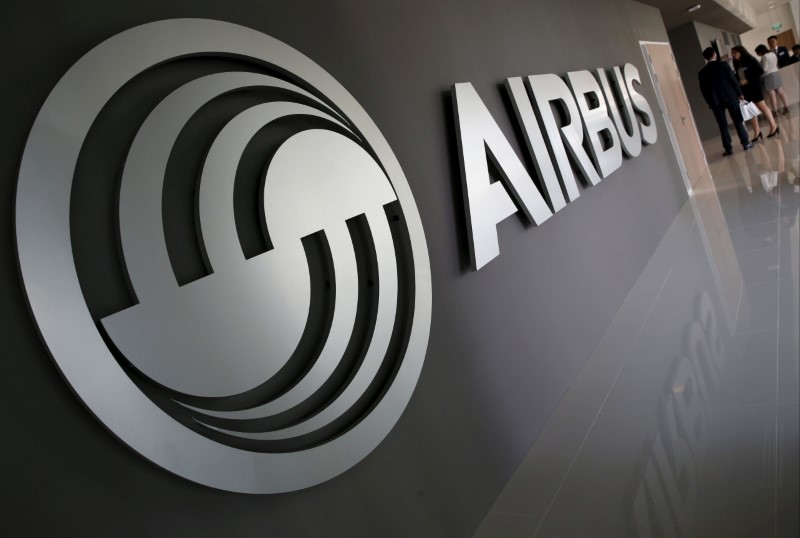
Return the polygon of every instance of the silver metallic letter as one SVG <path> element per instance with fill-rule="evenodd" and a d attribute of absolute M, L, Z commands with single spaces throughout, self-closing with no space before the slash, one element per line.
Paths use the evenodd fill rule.
<path fill-rule="evenodd" d="M 583 120 L 585 134 L 589 141 L 589 148 L 603 178 L 607 177 L 622 165 L 622 155 L 619 137 L 613 124 L 608 114 L 608 108 L 598 83 L 589 71 L 568 72 L 567 76 Z M 611 138 L 611 145 L 605 150 L 602 134 L 605 130 Z M 596 107 L 592 107 L 589 98 L 590 93 L 598 103 Z"/>
<path fill-rule="evenodd" d="M 634 83 L 641 84 L 639 73 L 637 68 L 631 64 L 626 64 L 624 67 L 625 80 L 627 89 L 636 110 L 646 116 L 647 123 L 641 125 L 643 143 L 652 144 L 657 140 L 657 130 L 652 111 L 648 103 L 644 97 L 635 90 Z"/>
<path fill-rule="evenodd" d="M 531 102 L 521 77 L 514 77 L 506 80 L 506 87 L 509 94 L 518 120 L 522 127 L 529 153 L 539 176 L 543 181 L 545 189 L 545 194 L 554 213 L 563 208 L 566 204 L 557 176 L 540 127 L 536 118 Z"/>
<path fill-rule="evenodd" d="M 622 143 L 622 148 L 625 154 L 630 157 L 637 157 L 641 152 L 641 135 L 631 101 L 627 89 L 624 77 L 621 72 L 620 68 L 615 66 L 614 71 L 615 79 L 618 95 L 612 89 L 605 69 L 601 68 L 597 69 L 598 77 L 606 98 L 611 116 L 615 124 Z M 620 114 L 620 105 L 617 101 L 617 97 L 619 97 L 626 112 L 626 119 L 622 118 Z"/>
<path fill-rule="evenodd" d="M 559 76 L 551 74 L 527 76 L 531 91 L 536 101 L 543 124 L 548 135 L 550 146 L 559 168 L 563 186 L 570 202 L 580 196 L 577 185 L 562 137 L 573 158 L 577 163 L 586 179 L 593 185 L 602 181 L 589 157 L 582 146 L 584 135 L 579 111 L 568 86 Z M 567 109 L 570 122 L 559 129 L 550 103 L 559 99 Z"/>
<path fill-rule="evenodd" d="M 496 225 L 517 211 L 507 189 L 528 219 L 538 225 L 548 219 L 552 213 L 520 160 L 470 83 L 461 83 L 453 85 L 452 92 L 458 139 L 464 200 L 470 240 L 470 252 L 473 269 L 477 270 L 499 255 L 499 248 Z M 490 183 L 487 157 L 491 159 L 502 177 L 502 182 Z"/>

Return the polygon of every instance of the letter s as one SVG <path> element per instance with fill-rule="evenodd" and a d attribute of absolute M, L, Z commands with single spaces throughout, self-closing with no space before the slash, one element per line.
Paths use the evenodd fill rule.
<path fill-rule="evenodd" d="M 649 144 L 655 143 L 657 139 L 657 130 L 652 111 L 647 101 L 642 95 L 638 93 L 634 87 L 634 82 L 641 84 L 640 76 L 637 68 L 630 63 L 624 65 L 624 73 L 626 86 L 635 109 L 646 117 L 646 123 L 641 123 L 642 139 L 644 143 Z"/>

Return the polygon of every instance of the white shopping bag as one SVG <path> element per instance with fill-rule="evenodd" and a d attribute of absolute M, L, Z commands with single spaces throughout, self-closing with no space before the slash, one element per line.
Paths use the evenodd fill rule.
<path fill-rule="evenodd" d="M 747 101 L 740 101 L 740 108 L 742 115 L 744 121 L 748 121 L 754 117 L 756 117 L 761 113 L 758 107 L 754 103 Z"/>

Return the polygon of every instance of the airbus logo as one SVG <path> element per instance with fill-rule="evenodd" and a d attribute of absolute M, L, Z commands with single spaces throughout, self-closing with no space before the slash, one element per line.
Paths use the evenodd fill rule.
<path fill-rule="evenodd" d="M 112 37 L 82 57 L 54 87 L 34 123 L 21 162 L 17 195 L 16 230 L 20 267 L 31 310 L 53 359 L 79 398 L 110 431 L 140 454 L 177 475 L 212 487 L 246 493 L 277 493 L 308 487 L 332 478 L 357 464 L 384 439 L 404 411 L 419 377 L 427 345 L 431 312 L 430 268 L 423 229 L 410 189 L 398 162 L 378 128 L 348 92 L 325 71 L 296 50 L 262 33 L 229 23 L 196 19 L 177 19 L 145 24 Z M 74 253 L 71 223 L 76 167 L 88 135 L 105 108 L 123 98 L 125 89 L 151 70 L 188 58 L 231 62 L 170 87 L 146 115 L 129 143 L 119 177 L 116 216 L 106 226 L 118 228 L 118 245 L 131 302 L 114 312 L 99 312 L 87 303 Z M 246 91 L 248 105 L 227 116 L 202 152 L 193 194 L 196 232 L 205 273 L 188 281 L 175 275 L 176 256 L 165 237 L 165 188 L 173 156 L 197 118 L 221 98 Z M 271 133 L 275 148 L 260 153 L 264 165 L 256 178 L 250 220 L 260 226 L 264 248 L 254 252 L 244 249 L 235 200 L 243 160 L 264 133 Z"/>
<path fill-rule="evenodd" d="M 580 176 L 590 186 L 597 185 L 622 165 L 623 153 L 629 157 L 639 156 L 643 144 L 653 144 L 657 139 L 657 130 L 650 104 L 635 88 L 641 81 L 638 69 L 631 64 L 613 68 L 613 85 L 605 68 L 597 69 L 596 75 L 584 70 L 567 73 L 566 80 L 555 74 L 546 74 L 508 78 L 505 83 L 541 187 L 536 184 L 470 83 L 455 84 L 452 88 L 461 167 L 461 172 L 472 268 L 477 271 L 500 254 L 496 226 L 499 222 L 520 211 L 531 224 L 540 225 L 580 195 L 576 177 Z M 489 171 L 490 162 L 498 173 L 498 181 L 492 182 Z"/>

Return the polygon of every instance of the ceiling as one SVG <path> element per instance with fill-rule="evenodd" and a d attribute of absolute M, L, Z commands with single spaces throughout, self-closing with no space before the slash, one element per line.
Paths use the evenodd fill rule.
<path fill-rule="evenodd" d="M 638 0 L 644 3 L 660 9 L 667 30 L 673 29 L 691 21 L 695 21 L 734 33 L 743 33 L 752 29 L 752 25 L 744 20 L 738 15 L 724 8 L 718 1 L 710 0 Z M 770 10 L 770 3 L 776 6 L 788 3 L 788 0 L 745 0 L 738 3 L 747 4 L 749 9 L 757 16 Z M 700 3 L 702 8 L 689 14 L 687 8 Z M 720 0 L 721 3 L 729 4 L 732 0 Z"/>
<path fill-rule="evenodd" d="M 761 15 L 768 12 L 770 9 L 770 5 L 774 5 L 776 7 L 789 3 L 789 0 L 747 0 L 753 9 L 756 15 Z"/>

